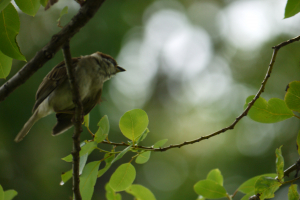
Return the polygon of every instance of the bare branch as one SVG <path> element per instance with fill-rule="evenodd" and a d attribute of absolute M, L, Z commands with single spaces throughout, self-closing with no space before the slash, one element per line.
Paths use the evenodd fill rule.
<path fill-rule="evenodd" d="M 244 117 L 245 117 L 250 109 L 254 104 L 256 100 L 260 97 L 261 93 L 264 92 L 264 89 L 267 82 L 270 77 L 276 58 L 277 54 L 281 47 L 283 47 L 292 43 L 300 40 L 300 36 L 296 37 L 282 43 L 272 47 L 273 51 L 273 54 L 266 74 L 264 79 L 261 84 L 261 86 L 257 93 L 253 99 L 248 105 L 246 109 L 239 115 L 231 125 L 225 128 L 221 129 L 220 130 L 205 136 L 203 136 L 197 139 L 189 141 L 186 141 L 180 144 L 170 145 L 167 147 L 162 148 L 158 148 L 139 146 L 134 146 L 131 148 L 137 149 L 141 149 L 153 151 L 165 151 L 174 148 L 180 148 L 180 147 L 199 142 L 203 140 L 208 139 L 212 137 L 220 134 L 232 129 L 234 129 L 235 125 Z M 123 142 L 124 143 L 116 143 L 107 141 L 103 141 L 102 143 L 114 145 L 119 146 L 128 146 L 130 145 Z"/>
<path fill-rule="evenodd" d="M 53 36 L 49 43 L 42 48 L 28 63 L 26 63 L 24 67 L 10 79 L 4 84 L 0 88 L 0 102 L 4 100 L 8 96 L 17 88 L 24 83 L 39 69 L 48 61 L 54 56 L 64 43 L 74 36 L 95 14 L 101 6 L 105 0 L 87 0 L 78 12 L 64 28 L 58 33 Z"/>
<path fill-rule="evenodd" d="M 79 168 L 80 158 L 79 153 L 81 149 L 80 146 L 80 135 L 82 131 L 82 114 L 83 108 L 82 104 L 80 100 L 80 95 L 79 90 L 78 83 L 75 76 L 75 69 L 72 65 L 72 57 L 70 51 L 69 41 L 68 41 L 64 44 L 63 49 L 63 51 L 66 67 L 69 80 L 72 93 L 73 101 L 75 105 L 75 113 L 73 117 L 73 121 L 75 129 L 74 128 L 74 133 L 72 137 L 73 139 L 73 149 L 72 153 L 73 159 L 72 165 L 73 171 L 73 191 L 75 200 L 79 200 L 83 199 L 81 197 L 79 185 L 80 181 L 79 174 Z"/>

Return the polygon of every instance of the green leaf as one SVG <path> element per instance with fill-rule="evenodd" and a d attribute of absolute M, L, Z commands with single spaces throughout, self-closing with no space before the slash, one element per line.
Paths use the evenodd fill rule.
<path fill-rule="evenodd" d="M 153 145 L 153 148 L 159 148 L 163 146 L 168 140 L 169 139 L 162 139 L 164 140 L 160 140 Z"/>
<path fill-rule="evenodd" d="M 156 200 L 156 199 L 152 192 L 147 188 L 141 185 L 135 184 L 132 185 L 124 191 L 134 196 L 136 199 L 141 200 Z"/>
<path fill-rule="evenodd" d="M 40 4 L 44 7 L 46 7 L 46 6 L 48 2 L 48 0 L 40 0 Z"/>
<path fill-rule="evenodd" d="M 18 35 L 20 28 L 20 22 L 19 18 L 18 13 L 12 4 L 11 3 L 6 6 L 6 7 L 0 14 L 0 50 L 6 55 L 12 58 L 20 60 L 26 61 L 26 59 L 21 53 L 18 45 L 16 41 L 16 36 Z"/>
<path fill-rule="evenodd" d="M 254 195 L 255 189 L 255 185 L 257 180 L 261 177 L 269 177 L 274 178 L 278 175 L 273 173 L 271 174 L 265 174 L 257 176 L 254 177 L 244 182 L 238 189 L 238 191 L 243 192 L 241 193 L 247 194 L 252 192 Z"/>
<path fill-rule="evenodd" d="M 84 155 L 80 157 L 79 172 L 80 176 L 81 175 L 87 161 L 88 155 L 88 153 L 84 154 Z"/>
<path fill-rule="evenodd" d="M 68 180 L 72 178 L 72 172 L 73 170 L 72 169 L 68 171 L 61 174 L 61 180 L 60 185 L 64 185 Z"/>
<path fill-rule="evenodd" d="M 135 162 L 139 164 L 143 164 L 147 162 L 149 160 L 151 153 L 151 151 L 146 151 L 142 153 L 138 156 L 137 157 L 135 161 Z"/>
<path fill-rule="evenodd" d="M 300 156 L 300 130 L 299 130 L 297 138 L 297 147 L 298 153 Z"/>
<path fill-rule="evenodd" d="M 292 184 L 289 188 L 288 195 L 288 200 L 299 200 L 299 195 L 297 191 L 297 186 L 296 184 Z"/>
<path fill-rule="evenodd" d="M 89 128 L 90 114 L 88 114 L 84 116 L 84 122 L 83 123 L 85 127 Z"/>
<path fill-rule="evenodd" d="M 1 185 L 0 186 L 0 200 L 4 200 L 4 191 Z"/>
<path fill-rule="evenodd" d="M 109 182 L 110 186 L 116 191 L 122 191 L 126 189 L 132 184 L 135 179 L 136 175 L 136 171 L 134 167 L 131 163 L 127 163 L 120 165 L 112 175 Z"/>
<path fill-rule="evenodd" d="M 80 156 L 80 157 L 83 156 L 88 153 L 89 154 L 97 147 L 97 143 L 93 141 L 92 142 L 88 142 L 83 146 L 81 147 Z M 73 156 L 72 158 L 72 154 L 69 154 L 69 155 L 61 159 L 67 162 L 72 162 Z"/>
<path fill-rule="evenodd" d="M 288 18 L 293 16 L 300 12 L 300 1 L 298 0 L 288 0 L 286 5 L 285 12 L 285 17 L 283 18 Z"/>
<path fill-rule="evenodd" d="M 228 196 L 227 195 L 225 188 L 216 182 L 211 180 L 202 180 L 198 182 L 194 185 L 194 188 L 195 192 L 199 195 L 201 195 L 206 198 L 213 199 L 220 198 Z"/>
<path fill-rule="evenodd" d="M 249 200 L 250 197 L 256 194 L 253 192 L 251 193 L 249 193 L 243 196 L 244 197 L 240 200 Z"/>
<path fill-rule="evenodd" d="M 15 0 L 15 2 L 20 9 L 21 10 L 25 13 L 32 16 L 35 16 L 38 10 L 39 10 L 40 4 L 40 0 Z"/>
<path fill-rule="evenodd" d="M 95 135 L 95 136 L 94 140 L 98 143 L 100 143 L 108 136 L 110 127 L 108 117 L 107 115 L 106 115 L 101 118 L 101 120 L 97 123 L 99 124 L 97 124 L 99 128 L 98 129 Z"/>
<path fill-rule="evenodd" d="M 283 181 L 284 175 L 284 159 L 282 155 L 281 150 L 282 146 L 280 146 L 280 147 L 276 149 L 275 154 L 276 152 L 276 169 L 278 177 L 278 179 L 280 182 Z"/>
<path fill-rule="evenodd" d="M 4 200 L 12 200 L 18 193 L 14 190 L 6 190 L 4 193 Z"/>
<path fill-rule="evenodd" d="M 112 162 L 115 157 L 115 156 L 114 154 L 106 153 L 104 157 L 105 159 L 106 157 L 105 162 L 106 163 L 104 168 L 99 170 L 98 173 L 98 178 L 102 176 L 110 167 L 112 164 Z"/>
<path fill-rule="evenodd" d="M 214 181 L 222 186 L 223 186 L 223 177 L 219 169 L 215 169 L 211 170 L 207 176 L 207 180 L 211 180 Z"/>
<path fill-rule="evenodd" d="M 116 158 L 114 158 L 114 161 L 113 159 L 112 164 L 121 158 L 131 149 L 132 145 L 129 146 L 122 151 L 122 152 L 118 154 Z"/>
<path fill-rule="evenodd" d="M 9 74 L 11 69 L 12 63 L 12 58 L 9 57 L 4 54 L 0 51 L 0 78 L 6 78 Z"/>
<path fill-rule="evenodd" d="M 285 101 L 288 108 L 294 111 L 296 111 L 300 113 L 300 81 L 294 81 L 290 83 L 289 83 L 288 87 L 284 100 Z"/>
<path fill-rule="evenodd" d="M 294 116 L 293 112 L 289 109 L 283 100 L 276 98 L 271 98 L 268 102 L 260 96 L 251 108 L 248 113 L 248 115 L 252 120 L 263 123 L 273 123 L 285 120 Z M 254 97 L 254 95 L 247 97 L 244 107 L 245 110 L 247 106 L 248 106 L 248 104 Z"/>
<path fill-rule="evenodd" d="M 10 0 L 0 0 L 0 12 L 4 9 L 5 9 L 7 5 L 10 5 L 8 4 L 12 1 Z"/>
<path fill-rule="evenodd" d="M 267 198 L 273 198 L 274 196 L 275 191 L 281 186 L 281 183 L 276 180 L 276 179 L 268 177 L 261 177 L 256 181 L 255 188 L 255 194 L 260 194 L 260 200 L 263 200 Z"/>
<path fill-rule="evenodd" d="M 60 14 L 60 16 L 57 21 L 59 22 L 60 21 L 62 16 L 68 13 L 68 6 L 65 6 L 62 10 Z"/>
<path fill-rule="evenodd" d="M 146 112 L 140 109 L 135 109 L 125 113 L 121 118 L 119 124 L 121 131 L 122 132 L 124 136 L 133 141 L 137 141 L 136 140 L 146 129 L 148 125 L 149 121 Z"/>
<path fill-rule="evenodd" d="M 138 139 L 136 143 L 136 145 L 140 143 L 139 142 L 143 141 L 146 137 L 150 131 L 149 130 L 147 127 L 146 129 L 142 134 L 139 138 L 138 136 Z"/>
<path fill-rule="evenodd" d="M 101 162 L 99 161 L 93 161 L 95 162 L 91 162 L 86 165 L 81 176 L 80 177 L 80 191 L 82 196 L 82 200 L 91 200 L 94 191 L 94 187 L 96 183 L 98 170 Z"/>
<path fill-rule="evenodd" d="M 115 192 L 108 183 L 105 185 L 106 195 L 107 200 L 121 200 L 122 198 L 121 199 L 121 194 L 119 193 L 115 193 Z"/>

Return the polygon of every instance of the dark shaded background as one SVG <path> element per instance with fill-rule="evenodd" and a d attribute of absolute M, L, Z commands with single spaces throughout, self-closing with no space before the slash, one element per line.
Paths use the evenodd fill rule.
<path fill-rule="evenodd" d="M 245 100 L 248 96 L 256 93 L 266 72 L 272 53 L 271 47 L 299 34 L 299 15 L 290 19 L 282 20 L 285 2 L 278 0 L 264 0 L 258 1 L 248 0 L 150 0 L 146 1 L 124 0 L 107 0 L 96 15 L 71 41 L 71 52 L 74 57 L 100 51 L 115 57 L 119 64 L 127 70 L 105 83 L 103 97 L 105 101 L 91 112 L 91 129 L 96 132 L 98 119 L 107 114 L 111 123 L 110 139 L 116 142 L 127 141 L 118 128 L 118 121 L 126 111 L 136 108 L 144 109 L 148 113 L 150 133 L 142 145 L 150 145 L 161 139 L 169 139 L 167 145 L 194 139 L 211 133 L 229 125 L 242 112 Z M 219 168 L 223 174 L 227 191 L 232 194 L 238 186 L 248 179 L 259 174 L 275 172 L 275 149 L 282 145 L 286 166 L 293 164 L 298 158 L 295 141 L 300 124 L 296 118 L 273 124 L 262 124 L 254 122 L 246 117 L 233 130 L 199 143 L 161 153 L 152 153 L 150 161 L 143 165 L 134 164 L 137 170 L 137 176 L 135 183 L 144 185 L 154 193 L 157 199 L 169 200 L 196 199 L 197 195 L 193 190 L 193 184 L 204 178 L 211 169 Z M 22 142 L 16 144 L 13 140 L 23 125 L 30 116 L 36 91 L 43 78 L 63 57 L 61 51 L 28 81 L 9 96 L 5 101 L 0 103 L 0 183 L 4 189 L 15 189 L 20 194 L 14 199 L 31 200 L 70 199 L 72 195 L 70 180 L 64 187 L 59 185 L 61 173 L 70 169 L 71 165 L 60 159 L 69 154 L 72 148 L 72 130 L 57 137 L 51 137 L 51 130 L 55 122 L 55 116 L 51 115 L 39 121 Z M 62 26 L 78 11 L 78 5 L 71 0 L 61 1 L 46 13 L 42 8 L 34 18 L 20 13 L 21 28 L 18 40 L 21 50 L 29 61 L 38 50 L 42 48 L 59 29 L 56 25 L 60 11 L 65 5 L 69 5 L 69 13 L 62 18 Z M 262 96 L 267 99 L 274 97 L 284 99 L 286 85 L 293 80 L 299 80 L 300 64 L 299 43 L 295 43 L 280 50 L 272 75 Z M 105 199 L 104 187 L 113 172 L 121 163 L 128 162 L 131 158 L 131 153 L 119 161 L 97 182 L 93 199 Z M 275 199 L 287 199 L 287 186 L 277 192 Z M 14 61 L 11 76 L 23 66 L 24 62 Z M 103 154 L 94 152 L 89 157 L 89 161 L 103 159 Z M 84 129 L 81 139 L 90 139 L 88 132 Z M 123 200 L 134 198 L 122 192 Z M 103 145 L 104 150 L 112 147 Z M 236 200 L 243 196 L 238 194 Z M 0 80 L 1 85 L 6 81 Z"/>

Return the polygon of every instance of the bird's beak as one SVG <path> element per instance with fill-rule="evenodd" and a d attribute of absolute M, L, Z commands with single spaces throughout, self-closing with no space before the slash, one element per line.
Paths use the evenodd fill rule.
<path fill-rule="evenodd" d="M 127 71 L 125 69 L 119 66 L 117 66 L 116 70 L 117 74 L 119 72 Z"/>

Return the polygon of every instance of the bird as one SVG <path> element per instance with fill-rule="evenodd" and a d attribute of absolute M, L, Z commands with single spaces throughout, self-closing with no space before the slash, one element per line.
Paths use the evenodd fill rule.
<path fill-rule="evenodd" d="M 52 135 L 55 136 L 60 134 L 71 128 L 73 124 L 72 120 L 75 110 L 75 105 L 73 102 L 72 94 L 70 84 L 68 78 L 65 62 L 63 60 L 53 68 L 45 77 L 38 88 L 35 99 L 36 99 L 32 112 L 33 113 L 16 137 L 14 142 L 20 142 L 28 133 L 34 124 L 40 119 L 55 112 L 56 114 L 57 122 L 52 131 Z M 92 53 L 94 54 L 73 58 L 72 59 L 72 67 L 75 68 L 75 77 L 77 81 L 80 96 L 83 107 L 83 116 L 88 114 L 101 100 L 101 96 L 104 82 L 108 80 L 119 72 L 127 71 L 118 65 L 114 58 L 106 54 L 99 52 Z"/>

